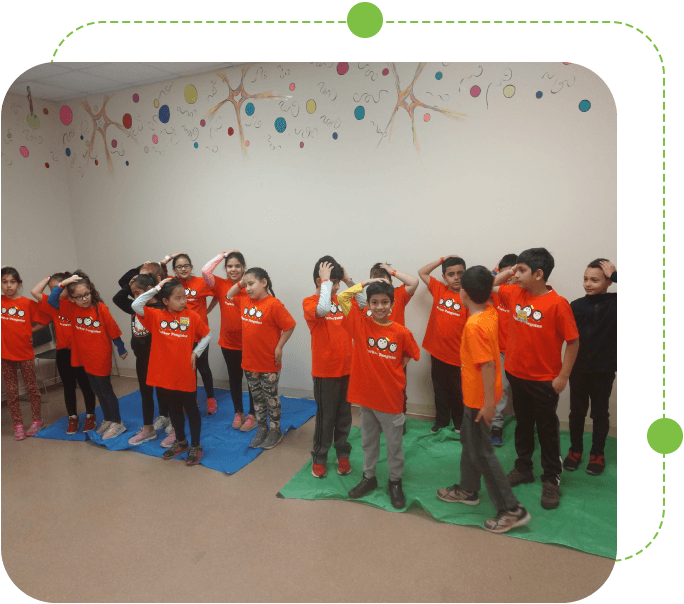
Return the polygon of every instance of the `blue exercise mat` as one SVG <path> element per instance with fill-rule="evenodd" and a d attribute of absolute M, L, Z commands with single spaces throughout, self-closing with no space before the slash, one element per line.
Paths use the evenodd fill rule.
<path fill-rule="evenodd" d="M 201 464 L 211 469 L 230 474 L 235 473 L 257 457 L 264 450 L 249 448 L 249 444 L 257 431 L 242 432 L 231 427 L 235 412 L 230 392 L 226 390 L 215 389 L 215 395 L 218 405 L 217 413 L 208 416 L 206 412 L 206 394 L 204 388 L 199 387 L 200 413 L 202 419 L 201 442 L 204 453 Z M 35 437 L 40 438 L 74 441 L 84 441 L 89 440 L 110 450 L 116 451 L 128 449 L 151 456 L 161 457 L 165 450 L 159 445 L 166 436 L 164 430 L 157 430 L 157 439 L 135 446 L 128 445 L 128 440 L 135 435 L 142 424 L 142 404 L 140 391 L 119 398 L 121 419 L 128 430 L 118 437 L 102 441 L 102 436 L 93 431 L 84 434 L 82 430 L 85 420 L 85 413 L 79 414 L 80 427 L 78 433 L 67 436 L 68 416 L 64 416 L 50 426 L 37 433 Z M 281 396 L 282 409 L 281 422 L 281 431 L 285 434 L 292 428 L 298 428 L 316 414 L 316 404 L 314 400 L 292 398 Z M 99 405 L 95 411 L 98 425 L 104 420 Z M 243 393 L 243 407 L 249 409 L 249 393 Z M 186 436 L 190 436 L 189 426 L 186 418 Z M 176 459 L 188 459 L 186 453 Z M 158 414 L 155 395 L 155 416 Z"/>

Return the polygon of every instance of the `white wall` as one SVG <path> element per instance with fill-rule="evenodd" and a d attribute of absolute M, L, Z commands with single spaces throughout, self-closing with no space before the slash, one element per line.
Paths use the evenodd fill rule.
<path fill-rule="evenodd" d="M 433 259 L 456 252 L 469 263 L 493 267 L 503 254 L 538 246 L 548 247 L 557 261 L 550 283 L 569 300 L 582 296 L 582 275 L 587 262 L 602 255 L 616 261 L 616 112 L 612 95 L 597 75 L 575 64 L 427 64 L 413 88 L 416 100 L 463 114 L 457 121 L 418 105 L 414 113 L 419 152 L 414 144 L 407 110 L 399 107 L 390 139 L 387 126 L 398 98 L 393 72 L 382 76 L 384 65 L 352 64 L 345 75 L 338 74 L 336 63 L 320 64 L 257 64 L 249 69 L 243 83 L 248 94 L 271 90 L 282 98 L 253 100 L 254 115 L 246 116 L 246 99 L 240 113 L 249 147 L 242 152 L 235 109 L 227 102 L 210 122 L 207 111 L 228 96 L 228 87 L 214 72 L 116 92 L 107 103 L 108 118 L 119 123 L 130 113 L 134 125 L 125 133 L 110 124 L 106 139 L 117 139 L 110 173 L 99 133 L 87 165 L 85 152 L 92 133 L 92 121 L 78 101 L 68 101 L 75 117 L 70 127 L 53 120 L 40 125 L 52 130 L 51 140 L 66 140 L 56 152 L 66 173 L 78 266 L 88 272 L 108 300 L 116 290 L 116 280 L 130 267 L 180 250 L 190 253 L 198 276 L 202 265 L 217 253 L 234 247 L 243 251 L 249 265 L 268 269 L 276 293 L 299 323 L 285 351 L 281 386 L 310 390 L 310 336 L 301 312 L 301 300 L 315 291 L 311 276 L 315 260 L 326 253 L 334 255 L 357 281 L 366 276 L 373 262 L 386 261 L 411 274 Z M 16 160 L 8 167 L 3 156 L 3 235 L 5 239 L 6 195 L 31 197 L 32 215 L 23 219 L 21 232 L 30 233 L 32 217 L 44 215 L 43 207 L 54 207 L 52 197 L 32 192 L 39 187 L 53 191 L 48 181 L 56 171 L 31 167 L 31 194 L 22 189 L 28 167 Z M 433 410 L 428 354 L 409 367 L 409 411 L 428 414 Z M 421 343 L 430 309 L 430 297 L 423 284 L 407 309 L 407 325 Z M 402 91 L 412 82 L 418 63 L 396 65 Z M 216 379 L 227 379 L 226 368 L 215 344 L 209 358 Z M 234 89 L 239 86 L 241 67 L 224 71 Z M 154 100 L 170 109 L 169 123 L 161 124 Z M 188 85 L 196 86 L 198 101 L 188 104 L 184 93 Z M 569 407 L 567 390 L 561 398 L 559 416 L 565 420 Z M 94 111 L 101 109 L 103 95 L 86 97 Z M 114 307 L 114 316 L 127 334 L 127 318 Z M 273 123 L 282 116 L 288 124 L 284 133 L 277 133 Z M 218 310 L 209 317 L 212 330 L 219 330 Z M 577 108 L 583 98 L 592 102 L 586 113 Z M 508 84 L 516 87 L 509 99 L 502 92 Z M 477 98 L 469 92 L 475 83 L 483 90 Z M 362 105 L 366 116 L 359 121 L 353 114 Z M 305 109 L 310 98 L 316 102 L 315 113 Z M 132 359 L 120 364 L 133 371 Z M 53 271 L 63 267 L 51 257 Z M 35 270 L 24 254 L 26 270 Z M 73 152 L 67 162 L 65 147 Z"/>

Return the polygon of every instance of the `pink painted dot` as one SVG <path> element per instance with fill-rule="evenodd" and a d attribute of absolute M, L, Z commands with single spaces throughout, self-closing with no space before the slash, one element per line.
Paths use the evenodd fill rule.
<path fill-rule="evenodd" d="M 231 127 L 229 127 L 228 130 L 228 135 L 231 136 L 234 134 L 234 129 Z"/>
<path fill-rule="evenodd" d="M 304 146 L 304 142 L 300 142 L 300 148 L 303 148 Z"/>
<path fill-rule="evenodd" d="M 389 70 L 388 68 L 384 68 L 382 72 L 383 77 L 384 76 L 387 76 L 389 74 Z"/>
<path fill-rule="evenodd" d="M 126 129 L 131 128 L 132 124 L 132 117 L 130 114 L 126 113 L 123 117 L 123 125 Z"/>
<path fill-rule="evenodd" d="M 572 63 L 567 62 L 563 62 L 564 65 L 568 65 Z"/>
<path fill-rule="evenodd" d="M 21 146 L 19 150 L 22 157 L 27 158 L 29 155 L 29 151 L 27 147 L 25 146 Z"/>
<path fill-rule="evenodd" d="M 247 147 L 250 146 L 250 142 L 248 140 L 244 142 L 246 143 L 245 144 Z"/>
<path fill-rule="evenodd" d="M 155 144 L 159 143 L 158 142 L 158 137 L 155 133 L 152 137 L 152 142 Z"/>
<path fill-rule="evenodd" d="M 203 128 L 204 126 L 205 128 L 206 122 L 203 118 L 200 122 L 200 124 Z"/>
<path fill-rule="evenodd" d="M 50 167 L 48 162 L 46 162 L 45 165 L 46 168 L 49 168 Z"/>
<path fill-rule="evenodd" d="M 429 122 L 431 118 L 431 115 L 429 113 L 425 113 L 423 118 L 425 122 Z"/>
<path fill-rule="evenodd" d="M 289 86 L 290 91 L 294 91 L 295 89 L 295 83 L 291 83 Z"/>
<path fill-rule="evenodd" d="M 481 93 L 481 89 L 479 86 L 475 85 L 471 87 L 470 92 L 471 96 L 475 98 L 477 98 Z"/>
<path fill-rule="evenodd" d="M 138 93 L 134 93 L 136 94 L 133 94 L 132 99 L 134 103 L 138 103 L 140 99 Z"/>
<path fill-rule="evenodd" d="M 349 68 L 349 64 L 346 62 L 339 62 L 337 66 L 337 73 L 340 75 L 344 75 L 348 72 Z"/>
<path fill-rule="evenodd" d="M 113 139 L 111 142 L 111 147 L 115 149 L 116 148 L 118 144 L 117 140 Z"/>
<path fill-rule="evenodd" d="M 70 125 L 72 121 L 73 117 L 72 111 L 69 106 L 63 105 L 60 110 L 60 119 L 64 125 Z"/>

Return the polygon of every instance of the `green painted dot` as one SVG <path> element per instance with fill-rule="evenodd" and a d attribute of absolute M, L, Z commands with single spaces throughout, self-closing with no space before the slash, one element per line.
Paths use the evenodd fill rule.
<path fill-rule="evenodd" d="M 353 6 L 350 10 L 347 16 L 347 24 L 351 32 L 358 37 L 365 38 L 369 38 L 374 36 L 381 30 L 383 23 L 383 17 L 379 8 L 375 5 L 369 2 L 360 2 Z"/>
<path fill-rule="evenodd" d="M 658 453 L 663 454 L 669 454 L 674 452 L 681 446 L 683 439 L 683 432 L 681 426 L 674 420 L 667 418 L 660 418 L 652 423 L 649 428 L 647 434 L 647 440 L 652 449 Z"/>

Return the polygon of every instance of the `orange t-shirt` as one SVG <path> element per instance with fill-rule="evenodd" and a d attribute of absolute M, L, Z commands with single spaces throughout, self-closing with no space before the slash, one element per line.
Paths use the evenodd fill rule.
<path fill-rule="evenodd" d="M 468 317 L 467 308 L 463 304 L 459 294 L 453 292 L 443 283 L 431 277 L 428 288 L 433 297 L 433 303 L 429 320 L 422 345 L 431 355 L 441 361 L 452 365 L 461 366 L 460 349 L 462 332 Z"/>
<path fill-rule="evenodd" d="M 405 354 L 415 360 L 420 359 L 420 350 L 411 332 L 405 327 L 393 322 L 388 325 L 379 325 L 371 317 L 367 317 L 356 305 L 352 304 L 351 310 L 342 322 L 343 327 L 353 339 L 351 372 L 347 400 L 353 403 L 390 414 L 402 413 L 406 378 L 403 368 L 402 359 Z"/>
<path fill-rule="evenodd" d="M 191 358 L 195 342 L 206 336 L 210 330 L 198 313 L 186 308 L 179 312 L 171 312 L 167 309 L 144 308 L 144 317 L 136 315 L 138 319 L 151 334 L 150 357 L 146 384 L 172 390 L 187 392 L 195 392 L 197 388 L 196 373 L 192 368 Z"/>
<path fill-rule="evenodd" d="M 510 308 L 513 315 L 507 342 L 507 350 L 504 368 L 513 375 L 520 378 L 535 381 L 551 381 L 559 375 L 562 367 L 561 355 L 563 342 L 575 340 L 579 337 L 573 313 L 567 300 L 556 293 L 551 287 L 547 286 L 548 293 L 541 296 L 532 295 L 518 285 L 501 285 L 499 289 L 499 295 L 503 304 Z"/>
<path fill-rule="evenodd" d="M 235 302 L 226 298 L 226 294 L 234 285 L 231 280 L 214 277 L 215 281 L 213 292 L 219 301 L 221 320 L 221 325 L 218 345 L 223 348 L 234 350 L 242 350 L 242 322 L 240 312 Z M 240 293 L 244 293 L 244 288 L 240 288 Z"/>
<path fill-rule="evenodd" d="M 337 296 L 332 297 L 330 312 L 323 317 L 317 317 L 316 312 L 319 296 L 313 295 L 303 300 L 304 317 L 311 332 L 312 376 L 322 378 L 332 378 L 350 375 L 351 367 L 352 339 L 342 326 L 344 315 L 338 304 Z"/>
<path fill-rule="evenodd" d="M 498 332 L 500 353 L 505 354 L 506 352 L 508 334 L 510 329 L 511 315 L 510 310 L 503 304 L 499 295 L 495 293 L 492 293 L 491 298 L 498 315 L 499 325 Z"/>
<path fill-rule="evenodd" d="M 411 299 L 413 297 L 407 293 L 405 284 L 399 287 L 394 289 L 394 304 L 388 316 L 388 320 L 396 322 L 405 327 L 405 308 Z M 372 315 L 370 308 L 367 308 L 365 312 L 366 316 L 371 317 Z"/>
<path fill-rule="evenodd" d="M 49 323 L 50 318 L 40 311 L 38 303 L 25 297 L 20 297 L 13 299 L 1 295 L 1 304 L 2 333 L 1 340 L 1 357 L 6 360 L 17 361 L 26 361 L 35 358 L 32 342 L 32 322 L 44 324 Z"/>
<path fill-rule="evenodd" d="M 203 278 L 193 276 L 189 279 L 181 282 L 185 289 L 185 294 L 187 298 L 187 308 L 199 314 L 199 315 L 206 325 L 208 325 L 207 303 L 206 298 L 214 296 L 214 292 L 206 283 Z"/>
<path fill-rule="evenodd" d="M 464 327 L 460 351 L 462 362 L 462 369 L 461 374 L 464 405 L 476 409 L 484 408 L 485 394 L 481 365 L 493 360 L 496 364 L 495 371 L 495 401 L 499 401 L 503 394 L 501 371 L 501 363 L 498 338 L 498 321 L 497 312 L 493 307 L 488 305 L 486 311 L 470 316 Z"/>
<path fill-rule="evenodd" d="M 70 321 L 72 326 L 71 349 L 71 364 L 75 367 L 82 366 L 88 374 L 99 376 L 107 376 L 111 374 L 112 354 L 112 347 L 111 340 L 121 336 L 122 332 L 113 318 L 107 306 L 100 301 L 95 307 L 82 308 L 70 301 L 65 300 L 60 302 L 60 312 L 64 311 L 63 316 Z"/>
<path fill-rule="evenodd" d="M 283 332 L 295 327 L 296 323 L 281 301 L 271 295 L 259 300 L 253 300 L 245 293 L 240 293 L 233 297 L 233 301 L 238 305 L 242 322 L 243 351 L 242 362 L 242 368 L 246 371 L 265 373 L 275 373 L 281 370 L 283 366 L 276 366 L 274 356 L 276 347 Z"/>
<path fill-rule="evenodd" d="M 71 343 L 72 326 L 70 320 L 65 317 L 63 306 L 71 303 L 67 300 L 60 300 L 60 308 L 59 310 L 47 303 L 48 295 L 42 293 L 42 300 L 39 307 L 42 312 L 52 318 L 55 330 L 56 342 L 56 349 L 70 348 Z"/>

